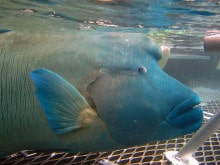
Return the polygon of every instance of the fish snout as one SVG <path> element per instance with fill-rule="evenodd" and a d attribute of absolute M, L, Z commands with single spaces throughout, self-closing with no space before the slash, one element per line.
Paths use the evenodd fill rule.
<path fill-rule="evenodd" d="M 191 130 L 196 130 L 201 126 L 203 118 L 203 115 L 201 105 L 200 107 L 201 100 L 199 96 L 195 94 L 192 94 L 191 96 L 175 106 L 169 113 L 166 118 L 166 121 L 171 125 L 176 128 L 182 129 L 186 129 L 188 128 Z"/>

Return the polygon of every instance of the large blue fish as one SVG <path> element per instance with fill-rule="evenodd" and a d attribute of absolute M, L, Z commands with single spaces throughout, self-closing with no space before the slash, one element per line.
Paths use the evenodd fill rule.
<path fill-rule="evenodd" d="M 150 39 L 143 34 L 131 33 L 95 33 L 80 32 L 72 34 L 31 34 L 26 34 L 10 32 L 0 36 L 0 101 L 0 153 L 5 154 L 27 149 L 46 151 L 86 152 L 95 151 L 105 151 L 145 144 L 154 141 L 167 139 L 194 132 L 202 125 L 202 109 L 196 105 L 200 104 L 200 98 L 189 88 L 168 75 L 159 67 L 158 62 L 161 58 L 161 52 L 158 46 Z"/>

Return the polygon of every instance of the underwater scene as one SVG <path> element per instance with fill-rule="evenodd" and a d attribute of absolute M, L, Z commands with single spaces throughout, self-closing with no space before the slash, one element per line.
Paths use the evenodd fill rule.
<path fill-rule="evenodd" d="M 220 19 L 220 0 L 66 0 L 0 0 L 0 165 L 41 164 L 71 164 L 76 165 L 84 164 L 115 165 L 144 164 L 159 165 L 172 164 L 215 165 L 220 164 Z"/>

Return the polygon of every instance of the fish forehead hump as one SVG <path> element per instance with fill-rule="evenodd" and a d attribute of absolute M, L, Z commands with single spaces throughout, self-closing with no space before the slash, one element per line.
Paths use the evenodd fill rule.
<path fill-rule="evenodd" d="M 156 62 L 162 58 L 162 55 L 161 50 L 155 42 L 145 34 L 135 33 L 123 33 L 109 32 L 111 33 L 106 33 L 99 35 L 94 35 L 94 37 L 88 37 L 92 39 L 87 42 L 92 42 L 92 45 L 94 45 L 94 48 L 91 53 L 95 56 L 101 69 L 110 71 L 112 70 L 133 69 L 137 69 L 143 65 L 151 65 L 151 59 L 154 59 Z"/>
<path fill-rule="evenodd" d="M 156 60 L 160 60 L 162 56 L 161 53 L 161 49 L 159 49 L 157 44 L 149 37 L 145 34 L 139 33 L 126 33 L 112 32 L 108 32 L 110 33 L 104 33 L 98 40 L 103 39 L 103 42 L 100 43 L 105 43 L 106 48 L 107 47 L 111 47 L 112 51 L 116 51 L 120 54 L 117 54 L 117 55 L 140 58 L 146 56 L 146 52 L 149 56 L 153 56 Z"/>

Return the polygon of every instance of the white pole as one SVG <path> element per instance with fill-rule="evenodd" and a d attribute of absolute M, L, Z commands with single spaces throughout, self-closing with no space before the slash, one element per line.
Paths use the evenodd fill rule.
<path fill-rule="evenodd" d="M 176 162 L 172 164 L 179 165 L 183 165 L 198 164 L 194 158 L 192 158 L 192 155 L 208 138 L 220 128 L 220 110 L 196 133 L 179 152 L 171 151 L 165 153 L 167 157 L 167 158 L 171 160 L 171 162 Z"/>

